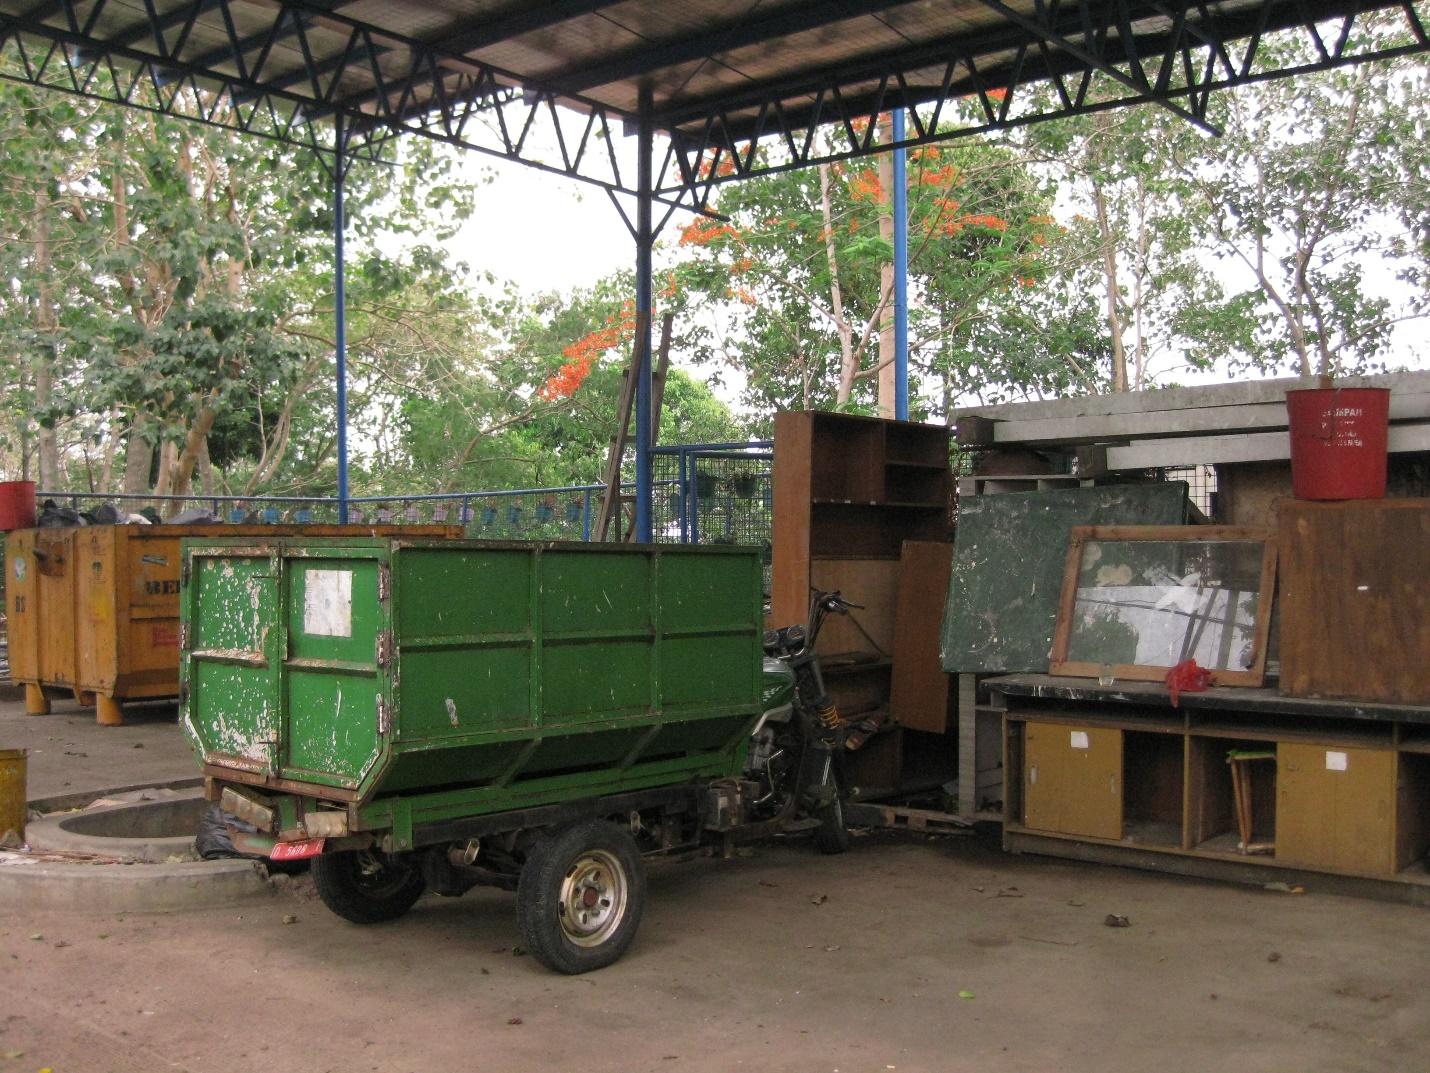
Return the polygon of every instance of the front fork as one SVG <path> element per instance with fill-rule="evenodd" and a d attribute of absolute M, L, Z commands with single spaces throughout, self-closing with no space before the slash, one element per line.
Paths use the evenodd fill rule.
<path fill-rule="evenodd" d="M 796 669 L 802 681 L 801 696 L 806 743 L 801 772 L 800 795 L 806 810 L 812 812 L 829 806 L 838 794 L 839 774 L 838 768 L 843 734 L 843 721 L 834 702 L 825 690 L 818 661 L 811 656 L 805 664 Z"/>
<path fill-rule="evenodd" d="M 813 812 L 829 806 L 838 794 L 838 780 L 836 772 L 836 751 L 833 745 L 821 739 L 814 739 L 809 742 L 805 752 L 805 777 L 802 781 L 801 799 L 806 811 Z"/>

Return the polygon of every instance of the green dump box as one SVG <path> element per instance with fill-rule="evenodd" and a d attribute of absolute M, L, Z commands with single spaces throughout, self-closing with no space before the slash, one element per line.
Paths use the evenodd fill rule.
<path fill-rule="evenodd" d="M 645 895 L 643 856 L 696 846 L 713 830 L 729 834 L 754 798 L 751 781 L 741 779 L 763 696 L 761 562 L 754 549 L 337 538 L 186 540 L 181 578 L 181 720 L 201 761 L 226 846 L 280 863 L 311 859 L 317 892 L 329 909 L 358 924 L 392 920 L 411 909 L 425 890 L 453 896 L 481 883 L 514 889 L 526 947 L 547 966 L 568 973 L 598 968 L 620 957 L 634 936 Z"/>
<path fill-rule="evenodd" d="M 182 720 L 208 776 L 346 806 L 349 831 L 392 829 L 394 849 L 409 848 L 413 824 L 738 772 L 761 701 L 761 566 L 756 552 L 730 548 L 325 539 L 254 541 L 249 539 L 188 542 L 181 629 Z"/>

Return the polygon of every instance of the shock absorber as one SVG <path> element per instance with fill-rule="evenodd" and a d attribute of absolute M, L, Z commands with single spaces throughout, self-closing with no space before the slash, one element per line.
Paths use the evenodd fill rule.
<path fill-rule="evenodd" d="M 814 706 L 814 717 L 821 729 L 830 732 L 837 731 L 844 723 L 835 703 L 826 693 L 825 695 L 821 696 Z"/>

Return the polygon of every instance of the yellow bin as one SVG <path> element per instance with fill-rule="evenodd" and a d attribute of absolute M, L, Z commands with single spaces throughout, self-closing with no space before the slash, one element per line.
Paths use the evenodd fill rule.
<path fill-rule="evenodd" d="M 0 750 L 0 839 L 10 830 L 23 842 L 27 807 L 26 791 L 27 773 L 27 750 Z"/>

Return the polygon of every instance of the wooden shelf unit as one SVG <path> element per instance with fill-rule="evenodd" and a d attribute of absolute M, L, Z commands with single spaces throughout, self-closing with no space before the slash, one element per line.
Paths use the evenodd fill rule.
<path fill-rule="evenodd" d="M 1239 690 L 1235 709 L 1216 693 L 1185 695 L 1179 711 L 1147 689 L 1041 675 L 1018 675 L 987 683 L 1004 724 L 1004 848 L 1201 875 L 1274 880 L 1289 872 L 1344 877 L 1371 886 L 1414 885 L 1410 900 L 1430 902 L 1430 708 L 1381 706 L 1373 711 L 1343 702 L 1297 701 L 1294 713 L 1274 690 Z M 1241 853 L 1228 753 L 1235 751 L 1273 752 L 1275 757 L 1250 764 L 1252 846 L 1269 845 L 1270 852 Z"/>
<path fill-rule="evenodd" d="M 853 714 L 889 707 L 902 548 L 905 541 L 948 541 L 953 480 L 950 465 L 951 430 L 945 427 L 830 413 L 790 411 L 776 414 L 774 436 L 774 524 L 771 607 L 771 626 L 805 622 L 811 587 L 837 591 L 865 609 L 827 620 L 817 648 L 830 666 L 826 685 L 841 710 Z M 907 738 L 902 729 L 871 741 L 847 758 L 852 781 L 881 790 L 896 790 L 917 738 Z M 839 657 L 858 656 L 857 662 L 842 665 Z"/>

